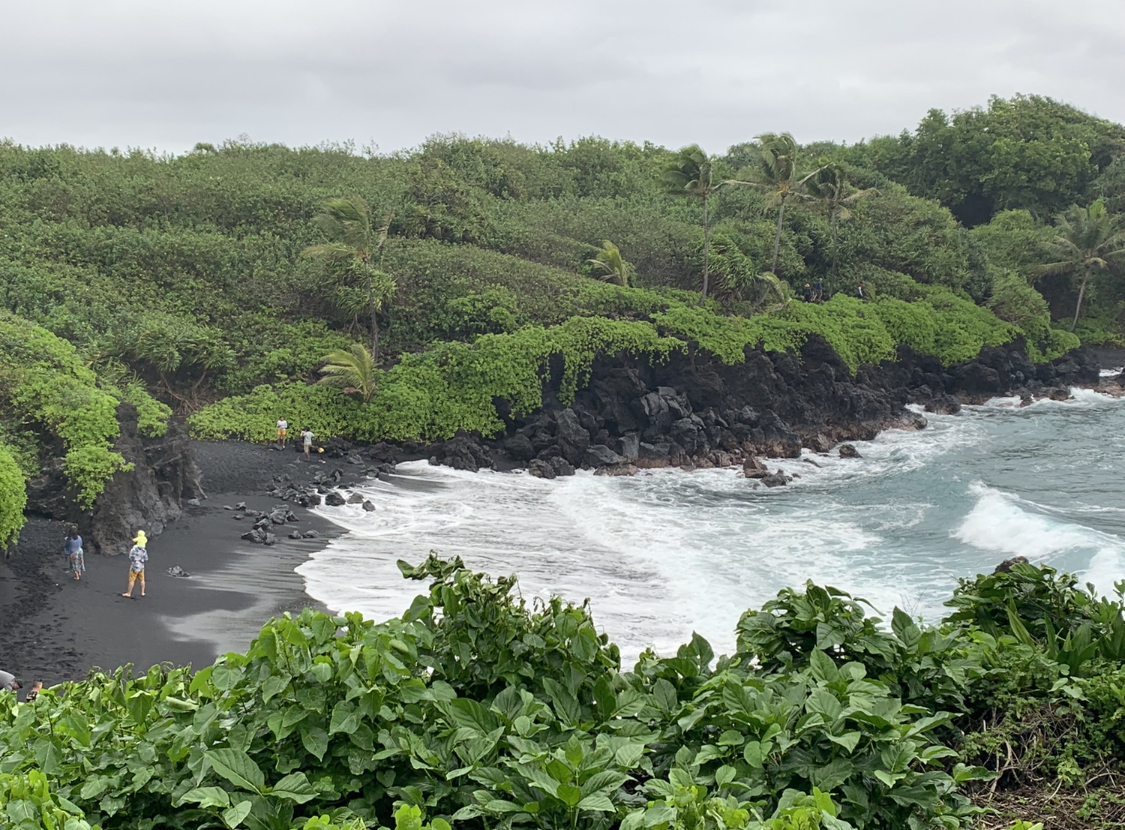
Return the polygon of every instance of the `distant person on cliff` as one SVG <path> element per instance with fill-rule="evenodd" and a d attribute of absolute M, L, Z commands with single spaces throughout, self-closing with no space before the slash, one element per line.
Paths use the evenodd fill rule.
<path fill-rule="evenodd" d="M 145 597 L 145 565 L 148 560 L 147 548 L 147 537 L 143 530 L 138 532 L 134 540 L 134 544 L 129 552 L 130 568 L 129 572 L 128 591 L 121 596 L 132 598 L 134 583 L 139 580 L 141 591 L 140 597 Z"/>
<path fill-rule="evenodd" d="M 803 289 L 802 295 L 805 302 L 812 302 L 814 295 L 813 290 L 810 284 L 806 283 Z"/>
<path fill-rule="evenodd" d="M 856 290 L 856 297 L 861 300 L 865 300 L 865 292 L 863 283 L 858 283 Z"/>
<path fill-rule="evenodd" d="M 283 449 L 286 445 L 288 425 L 287 421 L 283 417 L 277 421 L 277 445 Z"/>
<path fill-rule="evenodd" d="M 813 297 L 814 302 L 821 303 L 825 301 L 825 299 L 822 281 L 818 279 L 815 283 L 813 287 L 814 296 Z"/>
<path fill-rule="evenodd" d="M 0 691 L 17 691 L 21 688 L 14 675 L 6 671 L 0 670 Z"/>
<path fill-rule="evenodd" d="M 78 532 L 77 526 L 72 524 L 69 529 L 68 535 L 64 542 L 64 552 L 68 559 L 69 568 L 75 581 L 80 580 L 81 576 L 85 571 L 84 560 L 83 541 Z"/>
<path fill-rule="evenodd" d="M 303 451 L 306 461 L 311 461 L 310 456 L 310 452 L 315 435 L 308 427 L 304 427 L 301 432 L 301 435 Z"/>

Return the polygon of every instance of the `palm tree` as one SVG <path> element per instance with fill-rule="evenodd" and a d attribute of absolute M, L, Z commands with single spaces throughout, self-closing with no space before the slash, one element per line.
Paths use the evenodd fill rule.
<path fill-rule="evenodd" d="M 704 266 L 703 285 L 700 302 L 706 301 L 709 290 L 710 251 L 709 202 L 711 195 L 730 182 L 714 183 L 712 175 L 712 159 L 697 145 L 690 145 L 680 150 L 674 159 L 664 170 L 663 179 L 670 193 L 701 199 L 703 208 L 704 242 Z"/>
<path fill-rule="evenodd" d="M 586 261 L 591 267 L 598 278 L 604 281 L 612 282 L 625 287 L 629 287 L 633 268 L 631 264 L 624 260 L 618 247 L 610 241 L 605 240 L 602 247 L 594 258 L 590 258 Z"/>
<path fill-rule="evenodd" d="M 777 134 L 768 133 L 757 136 L 758 148 L 750 174 L 751 182 L 761 189 L 771 193 L 779 207 L 779 211 L 773 257 L 770 272 L 776 274 L 786 203 L 791 196 L 800 193 L 802 187 L 818 170 L 800 178 L 798 174 L 799 148 L 792 136 L 788 133 Z"/>
<path fill-rule="evenodd" d="M 1107 212 L 1103 200 L 1097 200 L 1086 208 L 1073 206 L 1065 213 L 1057 216 L 1055 225 L 1056 235 L 1044 245 L 1053 261 L 1040 265 L 1040 272 L 1046 275 L 1066 275 L 1073 278 L 1080 277 L 1079 291 L 1071 331 L 1075 329 L 1089 281 L 1095 269 L 1104 270 L 1125 258 L 1125 231 L 1121 227 L 1120 217 Z"/>
<path fill-rule="evenodd" d="M 838 222 L 850 218 L 849 207 L 861 199 L 879 193 L 874 187 L 856 191 L 847 181 L 844 172 L 837 164 L 823 163 L 806 183 L 805 188 L 811 196 L 819 201 L 829 216 L 832 242 L 831 273 L 834 287 L 837 272 Z"/>
<path fill-rule="evenodd" d="M 325 356 L 326 365 L 319 370 L 321 377 L 317 383 L 341 388 L 346 394 L 358 393 L 365 402 L 370 400 L 376 389 L 376 365 L 372 354 L 360 343 L 354 343 L 346 350 L 336 350 Z"/>
<path fill-rule="evenodd" d="M 316 256 L 336 261 L 357 260 L 362 264 L 365 273 L 372 339 L 371 354 L 376 365 L 379 358 L 379 334 L 376 314 L 387 295 L 383 294 L 377 296 L 373 279 L 372 259 L 377 254 L 381 258 L 389 229 L 391 216 L 378 228 L 373 228 L 369 206 L 361 197 L 355 195 L 344 198 L 332 199 L 325 203 L 323 212 L 314 218 L 314 222 L 330 241 L 325 244 L 311 246 L 302 251 L 302 256 Z"/>

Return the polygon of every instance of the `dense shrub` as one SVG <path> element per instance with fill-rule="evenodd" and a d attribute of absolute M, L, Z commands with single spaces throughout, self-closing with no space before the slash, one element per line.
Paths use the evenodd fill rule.
<path fill-rule="evenodd" d="M 751 830 L 973 828 L 981 812 L 969 800 L 996 771 L 963 763 L 1008 742 L 1002 775 L 990 788 L 1010 786 L 1014 763 L 1058 774 L 1060 786 L 1081 786 L 1087 770 L 1120 771 L 1116 728 L 1123 656 L 1103 657 L 1098 674 L 1076 679 L 1049 652 L 1047 620 L 1095 608 L 1103 624 L 1124 626 L 1121 599 L 1096 601 L 1073 588 L 1072 580 L 1027 566 L 1016 573 L 966 581 L 956 596 L 957 614 L 940 628 L 923 626 L 896 608 L 889 629 L 846 593 L 809 584 L 742 615 L 735 655 L 718 657 L 698 635 L 669 657 L 645 652 L 631 671 L 621 668 L 619 652 L 597 629 L 588 608 L 553 599 L 527 604 L 512 577 L 493 580 L 432 556 L 417 567 L 399 563 L 406 577 L 431 583 L 400 618 L 376 624 L 352 614 L 337 618 L 309 610 L 269 622 L 245 654 L 228 654 L 198 673 L 161 666 L 135 677 L 126 669 L 49 690 L 28 704 L 0 692 L 0 790 L 9 818 L 76 828 L 95 822 L 105 830 L 141 826 L 158 830 L 226 825 L 254 830 L 378 826 L 438 830 L 525 826 L 554 830 L 671 827 Z M 994 604 L 1008 602 L 1010 631 L 985 632 L 974 620 Z M 1055 750 L 1018 729 L 1033 716 L 1039 728 L 1064 726 Z"/>
<path fill-rule="evenodd" d="M 0 444 L 0 550 L 4 549 L 15 542 L 24 523 L 23 513 L 26 503 L 25 481 L 23 473 L 10 451 Z"/>

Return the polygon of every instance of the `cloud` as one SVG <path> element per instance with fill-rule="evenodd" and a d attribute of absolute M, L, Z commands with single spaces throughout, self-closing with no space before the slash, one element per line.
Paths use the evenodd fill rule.
<path fill-rule="evenodd" d="M 435 131 L 506 136 L 533 143 L 592 134 L 677 146 L 696 141 L 716 151 L 765 131 L 791 130 L 800 140 L 849 140 L 912 128 L 929 108 L 963 109 L 1020 92 L 1049 95 L 1114 120 L 1125 121 L 1125 92 L 1118 82 L 1125 45 L 1125 19 L 1116 0 L 1072 0 L 1063 6 L 1039 0 L 950 0 L 938 5 L 889 0 L 697 0 L 695 4 L 631 0 L 570 0 L 566 3 L 434 0 L 426 4 L 363 0 L 327 0 L 316 5 L 292 0 L 166 0 L 158 5 L 144 0 L 50 0 L 5 10 L 7 35 L 0 53 L 0 134 L 27 144 L 152 147 L 173 152 L 247 133 L 256 140 L 296 145 L 353 139 L 389 150 L 415 146 Z"/>

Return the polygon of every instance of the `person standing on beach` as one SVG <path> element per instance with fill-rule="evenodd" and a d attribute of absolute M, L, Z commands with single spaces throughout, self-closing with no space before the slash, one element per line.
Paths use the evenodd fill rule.
<path fill-rule="evenodd" d="M 132 598 L 134 583 L 139 580 L 141 591 L 140 597 L 145 597 L 145 563 L 149 560 L 146 548 L 147 538 L 143 530 L 138 532 L 134 540 L 134 544 L 129 553 L 130 566 L 128 586 L 127 592 L 122 594 L 123 597 Z"/>
<path fill-rule="evenodd" d="M 277 443 L 280 448 L 284 449 L 286 447 L 288 423 L 283 417 L 277 421 Z"/>
<path fill-rule="evenodd" d="M 70 570 L 75 581 L 80 581 L 81 575 L 85 572 L 83 542 L 76 525 L 71 524 L 68 535 L 64 542 L 64 552 L 67 556 Z"/>
<path fill-rule="evenodd" d="M 311 461 L 310 456 L 310 452 L 315 435 L 307 426 L 302 429 L 301 435 L 303 451 L 306 461 Z"/>
<path fill-rule="evenodd" d="M 17 691 L 21 688 L 14 675 L 6 671 L 0 670 L 0 691 Z"/>

